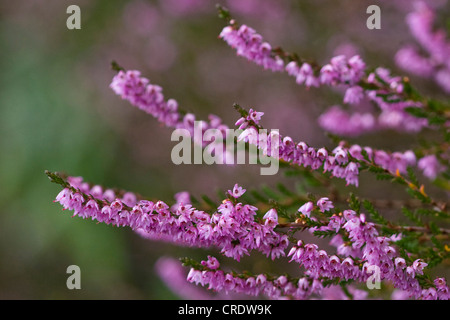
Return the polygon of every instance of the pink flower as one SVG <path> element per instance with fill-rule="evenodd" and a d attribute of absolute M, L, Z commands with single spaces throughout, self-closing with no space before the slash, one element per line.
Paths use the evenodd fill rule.
<path fill-rule="evenodd" d="M 332 202 L 330 201 L 328 197 L 323 197 L 317 201 L 317 206 L 319 206 L 321 212 L 329 211 L 330 209 L 334 208 L 334 206 Z"/>
<path fill-rule="evenodd" d="M 359 86 L 354 86 L 347 89 L 344 98 L 344 103 L 353 104 L 357 104 L 362 100 L 364 96 L 364 92 L 362 88 Z"/>
<path fill-rule="evenodd" d="M 420 259 L 418 259 L 414 261 L 412 266 L 416 274 L 424 275 L 423 274 L 423 270 L 428 264 L 424 262 Z"/>
<path fill-rule="evenodd" d="M 265 225 L 271 227 L 269 228 L 274 228 L 278 223 L 278 215 L 276 210 L 272 208 L 265 214 L 263 218 L 265 221 Z"/>
<path fill-rule="evenodd" d="M 422 170 L 424 175 L 430 179 L 433 180 L 437 177 L 437 175 L 445 170 L 445 167 L 439 163 L 439 162 L 435 155 L 430 155 L 424 157 L 420 159 L 418 163 L 418 167 Z"/>
<path fill-rule="evenodd" d="M 236 184 L 235 185 L 232 191 L 230 190 L 228 190 L 228 192 L 232 197 L 237 198 L 241 197 L 246 191 L 246 189 L 244 189 Z"/>
<path fill-rule="evenodd" d="M 305 215 L 305 216 L 310 217 L 310 214 L 313 209 L 314 206 L 312 202 L 310 201 L 306 203 L 299 208 L 298 211 Z"/>
<path fill-rule="evenodd" d="M 220 264 L 216 258 L 212 256 L 208 256 L 208 260 L 206 261 L 202 261 L 201 264 L 207 267 L 212 270 L 218 269 L 220 266 Z"/>
<path fill-rule="evenodd" d="M 247 120 L 251 120 L 252 121 L 256 124 L 258 124 L 264 114 L 264 112 L 257 112 L 256 110 L 250 109 L 248 113 Z"/>

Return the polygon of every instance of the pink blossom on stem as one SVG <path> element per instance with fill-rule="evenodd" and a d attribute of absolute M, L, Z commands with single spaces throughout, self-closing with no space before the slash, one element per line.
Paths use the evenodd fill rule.
<path fill-rule="evenodd" d="M 233 189 L 234 190 L 228 190 L 228 194 L 235 198 L 238 198 L 242 196 L 246 191 L 246 189 L 244 189 L 237 184 L 236 183 Z"/>
<path fill-rule="evenodd" d="M 221 38 L 229 45 L 236 50 L 238 56 L 242 56 L 255 63 L 262 66 L 265 69 L 269 69 L 273 71 L 279 71 L 283 70 L 284 64 L 283 60 L 276 56 L 272 55 L 272 48 L 269 43 L 263 41 L 261 35 L 257 34 L 255 30 L 245 25 L 238 27 L 230 24 L 223 29 L 219 36 Z"/>
<path fill-rule="evenodd" d="M 418 161 L 418 165 L 419 169 L 421 169 L 424 175 L 430 179 L 433 180 L 437 177 L 437 175 L 444 171 L 445 171 L 445 167 L 441 164 L 439 162 L 436 156 L 434 155 L 429 155 L 422 158 Z"/>
<path fill-rule="evenodd" d="M 180 203 L 176 206 L 170 207 L 162 201 L 152 202 L 145 200 L 139 200 L 131 207 L 118 198 L 112 202 L 86 195 L 75 187 L 63 189 L 56 199 L 65 209 L 74 210 L 74 215 L 85 219 L 89 218 L 96 221 L 123 227 L 129 227 L 147 237 L 154 239 L 161 239 L 182 245 L 200 247 L 219 247 L 224 255 L 239 260 L 244 255 L 248 255 L 251 250 L 257 250 L 275 259 L 285 255 L 284 251 L 288 244 L 287 236 L 275 232 L 274 227 L 278 224 L 278 219 L 275 209 L 269 210 L 265 217 L 265 224 L 260 224 L 254 220 L 257 208 L 253 206 L 240 203 L 234 204 L 227 199 L 217 208 L 217 212 L 212 215 L 196 209 L 189 204 Z"/>

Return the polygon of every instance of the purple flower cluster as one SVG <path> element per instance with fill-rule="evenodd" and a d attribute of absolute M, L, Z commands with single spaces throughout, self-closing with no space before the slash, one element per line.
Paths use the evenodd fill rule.
<path fill-rule="evenodd" d="M 212 256 L 198 263 L 186 258 L 183 265 L 192 266 L 186 280 L 223 294 L 263 295 L 272 299 L 306 299 L 312 297 L 346 296 L 349 292 L 356 298 L 366 298 L 368 293 L 346 284 L 361 284 L 375 278 L 392 284 L 395 289 L 393 296 L 405 298 L 449 300 L 450 294 L 445 278 L 437 278 L 432 282 L 423 272 L 433 261 L 433 255 L 415 256 L 421 250 L 406 252 L 402 242 L 396 242 L 404 236 L 400 233 L 387 237 L 383 235 L 385 224 L 368 222 L 364 214 L 350 210 L 340 211 L 327 196 L 307 202 L 299 207 L 293 222 L 286 222 L 288 214 L 279 219 L 280 207 L 268 208 L 265 214 L 258 214 L 258 208 L 239 201 L 247 190 L 237 184 L 228 191 L 223 200 L 211 213 L 193 207 L 189 192 L 181 192 L 175 195 L 175 203 L 170 205 L 160 200 L 151 201 L 133 193 L 88 184 L 80 177 L 63 178 L 47 171 L 50 179 L 64 187 L 54 200 L 76 216 L 119 227 L 128 227 L 145 238 L 164 241 L 178 245 L 205 248 L 217 247 L 221 254 L 239 262 L 241 258 L 257 251 L 274 260 L 285 256 L 302 269 L 301 279 L 284 275 L 274 276 L 264 273 L 253 275 L 247 272 L 241 274 L 223 269 L 218 260 Z M 426 127 L 437 128 L 440 118 L 434 121 L 414 116 L 406 111 L 407 107 L 422 108 L 426 104 L 421 97 L 416 98 L 407 78 L 392 75 L 390 70 L 383 68 L 367 69 L 366 64 L 359 55 L 337 55 L 322 66 L 298 58 L 270 45 L 253 29 L 245 25 L 238 25 L 232 18 L 219 36 L 241 56 L 268 70 L 285 73 L 294 78 L 297 84 L 312 87 L 328 86 L 341 91 L 345 107 L 333 106 L 319 118 L 320 125 L 328 131 L 341 135 L 352 136 L 384 129 L 417 132 Z M 328 176 L 345 179 L 348 185 L 358 186 L 360 170 L 374 169 L 375 173 L 389 173 L 388 178 L 396 176 L 402 182 L 407 182 L 400 174 L 411 173 L 406 169 L 416 165 L 426 177 L 433 179 L 446 170 L 440 153 L 445 147 L 440 145 L 436 155 L 429 151 L 419 160 L 411 150 L 403 152 L 388 152 L 342 142 L 333 149 L 315 148 L 272 130 L 269 136 L 259 123 L 264 113 L 251 109 L 248 113 L 236 106 L 243 116 L 234 124 L 243 131 L 237 139 L 256 146 L 266 155 L 290 164 L 321 171 Z M 119 71 L 111 81 L 110 88 L 123 99 L 152 116 L 169 128 L 182 129 L 194 137 L 194 142 L 209 150 L 210 142 L 205 135 L 206 130 L 217 129 L 226 137 L 229 129 L 218 116 L 210 115 L 207 121 L 196 121 L 196 115 L 180 110 L 177 100 L 165 98 L 161 87 L 153 84 L 138 71 Z M 432 29 L 436 14 L 420 0 L 407 19 L 411 31 L 428 56 L 412 47 L 402 48 L 396 55 L 397 64 L 414 73 L 433 79 L 450 93 L 450 44 L 443 31 Z M 188 297 L 209 298 L 204 293 L 187 286 L 182 271 L 173 259 L 161 258 L 156 266 L 157 271 L 170 287 Z M 316 237 L 332 236 L 330 245 L 337 248 L 331 255 L 316 244 L 293 238 L 297 230 L 306 230 Z M 387 228 L 411 235 L 427 228 L 398 226 L 389 224 Z M 429 198 L 430 212 L 444 211 L 438 202 Z M 410 189 L 426 196 L 423 187 L 410 182 Z M 435 237 L 431 239 L 439 255 L 442 248 Z M 366 109 L 365 103 L 374 105 L 374 109 Z M 439 233 L 430 225 L 428 232 Z"/>
<path fill-rule="evenodd" d="M 374 131 L 378 129 L 376 118 L 371 112 L 366 112 L 362 113 L 358 112 L 350 112 L 343 110 L 340 106 L 336 105 L 327 110 L 327 111 L 321 114 L 318 120 L 319 125 L 325 130 L 337 135 L 351 137 Z"/>
<path fill-rule="evenodd" d="M 84 181 L 82 177 L 74 177 L 70 176 L 66 178 L 70 186 L 80 191 L 80 195 L 76 197 L 76 199 L 82 201 L 84 200 L 81 194 L 84 194 L 90 196 L 95 199 L 109 202 L 113 202 L 114 200 L 119 199 L 124 204 L 129 207 L 133 207 L 138 201 L 138 196 L 132 192 L 120 191 L 112 189 L 106 189 L 99 185 L 92 186 L 88 183 Z"/>
<path fill-rule="evenodd" d="M 415 275 L 423 275 L 423 270 L 428 264 L 417 258 L 409 267 L 405 260 L 397 255 L 396 249 L 390 244 L 397 239 L 380 236 L 374 224 L 367 221 L 364 214 L 358 215 L 354 210 L 345 210 L 339 215 L 333 214 L 329 219 L 326 226 L 310 228 L 313 230 L 332 231 L 338 234 L 340 230 L 344 231 L 351 244 L 350 251 L 341 250 L 341 254 L 348 256 L 343 261 L 336 255 L 329 256 L 326 251 L 322 250 L 315 244 L 305 244 L 300 240 L 293 246 L 288 254 L 291 259 L 305 268 L 305 274 L 313 278 L 343 279 L 347 280 L 352 279 L 358 282 L 366 282 L 374 271 L 374 265 L 379 271 L 379 279 L 391 281 L 395 287 L 407 292 L 410 297 L 422 298 L 433 296 L 440 299 L 448 298 L 448 288 L 441 278 L 435 279 L 436 288 L 422 289 Z M 311 201 L 298 209 L 303 213 L 306 205 L 309 213 L 315 208 Z M 324 213 L 326 208 L 321 206 L 322 198 L 317 203 L 318 209 Z M 361 258 L 355 262 L 355 257 Z"/>
<path fill-rule="evenodd" d="M 284 71 L 295 78 L 297 83 L 309 87 L 318 87 L 322 85 L 326 85 L 345 88 L 344 103 L 354 106 L 359 104 L 365 98 L 376 103 L 380 109 L 380 113 L 376 115 L 358 113 L 350 118 L 340 111 L 340 117 L 334 117 L 337 110 L 333 108 L 333 113 L 325 115 L 320 122 L 324 125 L 325 129 L 337 134 L 358 135 L 370 131 L 385 129 L 394 129 L 399 131 L 416 132 L 427 126 L 427 120 L 414 117 L 403 110 L 408 107 L 423 107 L 420 103 L 414 102 L 406 99 L 402 96 L 404 88 L 402 77 L 392 77 L 389 70 L 382 68 L 378 68 L 366 76 L 366 65 L 359 55 L 348 58 L 343 55 L 333 57 L 330 62 L 322 67 L 313 67 L 312 63 L 292 61 L 286 64 L 284 68 L 281 58 L 275 53 L 270 51 L 272 47 L 266 43 L 262 43 L 261 36 L 252 29 L 245 25 L 238 28 L 233 21 L 233 25 L 226 26 L 220 35 L 232 48 L 236 49 L 238 55 L 245 56 L 247 59 L 274 71 Z M 363 88 L 363 83 L 372 87 Z M 450 75 L 440 77 L 447 80 Z M 344 118 L 344 122 L 339 121 Z"/>
<path fill-rule="evenodd" d="M 128 100 L 131 104 L 148 113 L 169 127 L 176 127 L 182 120 L 178 110 L 178 104 L 173 98 L 166 101 L 162 92 L 162 88 L 159 86 L 150 84 L 149 80 L 141 76 L 140 71 L 119 71 L 110 84 L 110 88 L 123 99 Z"/>
<path fill-rule="evenodd" d="M 151 115 L 166 126 L 171 128 L 184 129 L 194 136 L 195 123 L 196 119 L 195 114 L 188 113 L 183 116 L 178 107 L 177 101 L 173 99 L 165 100 L 161 86 L 151 84 L 148 79 L 142 77 L 139 71 L 120 71 L 113 79 L 110 86 L 113 91 L 123 99 L 127 100 L 134 106 Z M 228 128 L 217 115 L 209 115 L 209 121 L 200 121 L 201 137 L 203 137 L 204 132 L 209 129 L 216 129 L 225 134 Z M 194 141 L 203 145 L 210 143 L 206 141 Z"/>
<path fill-rule="evenodd" d="M 243 117 L 238 120 L 237 124 L 245 129 L 237 140 L 244 140 L 255 145 L 269 156 L 299 165 L 314 170 L 322 168 L 324 172 L 330 172 L 332 176 L 339 178 L 345 179 L 348 185 L 353 185 L 358 186 L 359 162 L 367 162 L 362 153 L 364 149 L 370 161 L 394 174 L 397 170 L 401 173 L 406 173 L 406 168 L 416 164 L 416 157 L 412 151 L 398 152 L 389 153 L 382 150 L 374 150 L 368 146 L 363 148 L 358 145 L 353 145 L 346 148 L 343 143 L 330 152 L 323 148 L 317 149 L 309 146 L 304 142 L 295 143 L 291 137 L 272 134 L 270 140 L 274 144 L 274 139 L 278 139 L 278 153 L 269 152 L 270 146 L 267 139 L 259 139 L 258 135 L 258 131 L 248 119 Z M 356 159 L 358 161 L 351 161 L 351 157 Z"/>
<path fill-rule="evenodd" d="M 418 76 L 429 78 L 433 78 L 442 89 L 450 94 L 450 43 L 447 38 L 445 30 L 434 30 L 433 26 L 436 14 L 424 1 L 418 1 L 414 3 L 415 10 L 408 15 L 406 20 L 412 34 L 428 56 L 423 56 L 418 49 L 409 45 L 402 48 L 396 53 L 396 63 L 402 68 Z"/>
<path fill-rule="evenodd" d="M 361 79 L 364 76 L 365 64 L 358 55 L 354 56 L 349 59 L 342 55 L 340 55 L 331 59 L 330 63 L 323 66 L 317 74 L 315 73 L 311 64 L 305 62 L 300 65 L 295 61 L 292 61 L 287 64 L 285 70 L 288 74 L 296 78 L 296 84 L 304 84 L 308 87 L 312 86 L 317 87 L 322 84 L 335 86 L 342 84 L 350 86 L 351 92 L 348 97 L 352 94 L 354 96 L 348 99 L 355 99 L 355 97 L 362 93 L 359 87 L 354 87 Z"/>
<path fill-rule="evenodd" d="M 379 267 L 381 272 L 380 276 L 381 280 L 387 279 L 392 281 L 395 287 L 408 291 L 413 295 L 418 296 L 421 291 L 419 284 L 415 276 L 416 273 L 423 274 L 422 270 L 427 264 L 417 259 L 412 266 L 407 266 L 404 259 L 396 256 L 396 249 L 390 245 L 388 238 L 379 236 L 378 232 L 373 223 L 367 222 L 363 214 L 358 216 L 353 210 L 348 210 L 343 213 L 345 221 L 342 227 L 347 232 L 352 243 L 353 248 L 362 250 L 362 258 L 370 265 L 374 265 Z"/>
<path fill-rule="evenodd" d="M 101 189 L 94 187 L 90 189 L 78 179 L 71 187 L 63 189 L 55 199 L 66 209 L 75 211 L 73 215 L 116 226 L 126 226 L 152 238 L 161 238 L 179 244 L 200 247 L 219 247 L 224 255 L 239 260 L 244 255 L 248 255 L 251 250 L 257 250 L 274 259 L 284 256 L 288 243 L 287 236 L 276 233 L 273 228 L 278 224 L 277 212 L 273 209 L 269 210 L 264 219 L 264 225 L 253 220 L 258 208 L 240 203 L 235 203 L 228 199 L 224 200 L 215 213 L 211 214 L 195 209 L 189 204 L 178 203 L 175 211 L 162 201 L 153 202 L 146 200 L 139 200 L 131 193 L 124 194 L 122 198 L 116 198 L 107 190 L 103 193 Z M 82 191 L 75 186 L 85 185 Z"/>
<path fill-rule="evenodd" d="M 380 110 L 377 121 L 379 128 L 384 129 L 393 129 L 398 131 L 413 132 L 417 132 L 428 126 L 427 119 L 415 117 L 405 111 L 405 109 L 410 107 L 421 108 L 424 106 L 419 102 L 413 101 L 406 99 L 402 96 L 404 89 L 403 79 L 398 76 L 392 76 L 389 69 L 379 67 L 367 76 L 367 82 L 379 88 L 374 90 L 366 90 L 365 93 L 368 99 L 376 103 Z"/>
<path fill-rule="evenodd" d="M 247 295 L 256 296 L 263 295 L 271 299 L 305 299 L 309 297 L 313 294 L 320 294 L 323 288 L 321 281 L 307 277 L 303 277 L 297 280 L 293 280 L 283 275 L 275 279 L 271 279 L 264 274 L 255 275 L 251 276 L 247 275 L 238 275 L 218 269 L 220 265 L 214 257 L 209 257 L 207 262 L 202 261 L 202 265 L 207 266 L 201 270 L 192 267 L 187 277 L 187 281 L 198 285 L 207 286 L 210 290 L 228 293 L 242 293 Z M 214 268 L 209 267 L 210 263 L 214 265 Z"/>
<path fill-rule="evenodd" d="M 337 279 L 352 280 L 360 283 L 368 280 L 373 271 L 371 267 L 376 266 L 380 271 L 380 279 L 392 282 L 395 287 L 408 293 L 410 297 L 422 299 L 449 299 L 449 291 L 444 278 L 437 278 L 431 287 L 424 289 L 418 284 L 417 275 L 422 275 L 427 264 L 418 258 L 409 266 L 405 260 L 397 255 L 395 247 L 391 245 L 398 237 L 387 238 L 380 236 L 373 223 L 367 222 L 364 214 L 358 215 L 353 210 L 346 210 L 341 214 L 333 214 L 334 203 L 324 196 L 314 203 L 310 201 L 299 207 L 299 213 L 317 222 L 317 218 L 310 216 L 315 209 L 329 216 L 328 222 L 322 223 L 322 227 L 313 227 L 310 231 L 333 231 L 336 235 L 332 242 L 343 233 L 351 244 L 345 244 L 346 249 L 338 250 L 338 255 L 330 255 L 315 244 L 305 244 L 300 240 L 290 250 L 287 256 L 305 269 L 304 277 L 296 281 L 283 276 L 270 280 L 264 275 L 243 277 L 221 271 L 217 258 L 211 257 L 201 263 L 204 269 L 200 270 L 192 269 L 188 277 L 188 281 L 207 286 L 212 290 L 258 295 L 262 294 L 275 299 L 286 298 L 305 299 L 314 294 L 320 294 L 325 279 L 333 280 Z M 287 236 L 273 230 L 278 224 L 278 215 L 275 209 L 268 210 L 262 219 L 264 224 L 255 221 L 256 207 L 241 204 L 238 199 L 246 190 L 236 184 L 229 192 L 230 198 L 223 201 L 212 215 L 192 207 L 189 195 L 185 192 L 175 195 L 179 202 L 171 207 L 162 201 L 155 202 L 140 199 L 134 193 L 102 188 L 97 185 L 92 187 L 80 177 L 70 177 L 66 179 L 70 185 L 59 193 L 56 199 L 65 209 L 72 210 L 76 216 L 118 226 L 127 226 L 143 235 L 153 239 L 162 239 L 180 245 L 203 247 L 218 247 L 224 255 L 239 261 L 242 256 L 256 250 L 274 259 L 284 256 L 289 243 Z M 342 259 L 339 255 L 348 256 Z"/>
<path fill-rule="evenodd" d="M 297 245 L 293 246 L 288 254 L 291 258 L 290 262 L 295 261 L 301 266 L 303 266 L 307 275 L 314 279 L 321 278 L 335 279 L 335 278 L 348 280 L 351 279 L 360 282 L 366 281 L 368 276 L 357 265 L 352 258 L 348 257 L 342 261 L 339 257 L 335 255 L 329 256 L 325 250 L 320 250 L 316 244 L 303 244 L 303 240 L 299 240 Z"/>
<path fill-rule="evenodd" d="M 437 177 L 437 175 L 445 171 L 445 166 L 441 164 L 435 155 L 427 155 L 429 156 L 425 156 L 418 161 L 418 168 L 422 170 L 423 174 L 430 179 L 433 180 Z"/>
<path fill-rule="evenodd" d="M 349 137 L 355 137 L 367 133 L 378 131 L 384 129 L 390 129 L 405 132 L 416 132 L 427 126 L 427 120 L 422 118 L 417 118 L 405 112 L 403 109 L 412 105 L 403 103 L 403 107 L 396 109 L 391 105 L 384 103 L 380 98 L 377 102 L 378 105 L 382 105 L 384 108 L 378 115 L 373 112 L 346 111 L 340 106 L 336 105 L 330 108 L 320 115 L 318 122 L 323 129 L 334 134 Z"/>
<path fill-rule="evenodd" d="M 237 184 L 234 185 L 233 190 L 228 190 L 228 194 L 235 198 L 238 198 L 242 196 L 246 191 L 246 189 L 244 189 Z"/>
<path fill-rule="evenodd" d="M 402 95 L 404 88 L 402 77 L 395 77 L 391 76 L 389 70 L 384 68 L 378 68 L 373 72 L 369 73 L 365 81 L 378 89 L 364 89 L 356 85 L 347 89 L 344 98 L 344 102 L 352 105 L 353 110 L 345 111 L 339 106 L 333 106 L 319 117 L 319 123 L 324 129 L 333 133 L 348 136 L 357 136 L 365 133 L 379 130 L 390 129 L 403 132 L 417 132 L 428 126 L 427 119 L 415 117 L 405 111 L 406 108 L 411 107 L 421 108 L 423 104 L 405 99 Z M 378 106 L 379 110 L 367 112 L 361 112 L 355 107 L 364 97 Z"/>
<path fill-rule="evenodd" d="M 434 286 L 432 286 L 427 289 L 423 289 L 420 295 L 420 299 L 425 300 L 450 300 L 450 295 L 448 286 L 447 286 L 445 278 L 436 278 L 434 281 Z M 408 291 L 397 289 L 392 293 L 392 299 L 397 300 L 405 300 L 411 297 L 410 293 Z"/>
<path fill-rule="evenodd" d="M 234 24 L 232 20 L 230 25 L 225 27 L 221 32 L 219 37 L 223 39 L 230 46 L 236 50 L 238 56 L 242 56 L 265 68 L 274 71 L 282 71 L 284 67 L 284 63 L 282 59 L 277 56 L 272 54 L 272 48 L 270 44 L 266 42 L 264 42 L 261 35 L 257 34 L 255 30 L 245 25 L 241 25 L 238 29 Z"/>
<path fill-rule="evenodd" d="M 120 71 L 114 78 L 110 87 L 119 95 L 140 109 L 150 114 L 169 127 L 187 129 L 194 136 L 194 129 L 195 115 L 190 113 L 182 116 L 178 109 L 178 104 L 174 99 L 165 100 L 160 86 L 150 84 L 148 79 L 142 77 L 138 71 Z M 334 155 L 328 156 L 328 152 L 323 148 L 316 150 L 301 142 L 296 147 L 290 137 L 279 137 L 279 158 L 284 160 L 315 169 L 319 168 L 323 165 L 325 171 L 331 172 L 333 176 L 346 179 L 347 184 L 358 185 L 358 165 L 351 161 L 347 166 L 346 156 L 341 157 L 343 152 L 350 151 L 340 146 L 333 151 Z M 406 166 L 414 164 L 415 159 L 409 150 L 402 154 L 397 152 L 390 155 L 382 150 L 375 150 L 375 163 L 392 172 L 396 171 L 405 172 Z M 246 118 L 242 117 L 236 123 L 240 129 L 245 129 L 241 137 L 250 143 L 258 144 L 258 131 L 252 126 L 247 126 L 251 122 L 257 125 L 264 113 L 251 109 Z M 385 118 L 390 119 L 390 126 L 397 126 L 401 123 L 412 128 L 420 127 L 427 120 L 412 117 L 401 110 L 396 111 L 388 110 L 390 116 L 385 117 L 382 112 L 378 120 Z M 226 134 L 227 126 L 223 124 L 220 118 L 211 114 L 208 121 L 201 121 L 202 134 L 208 129 L 217 129 Z M 339 119 L 339 127 L 344 127 L 351 131 L 352 125 L 358 127 L 358 121 L 347 121 L 353 124 L 346 127 L 345 121 L 341 121 L 343 117 L 326 117 L 321 120 L 329 128 L 335 127 Z M 366 114 L 362 117 L 352 116 L 350 120 L 362 119 L 366 131 L 372 123 L 370 116 Z M 384 72 L 379 71 L 377 76 L 382 76 L 385 81 L 393 82 L 398 80 L 389 77 L 388 71 Z M 268 148 L 267 139 L 261 146 L 267 155 L 271 155 Z M 210 143 L 202 140 L 194 142 L 204 145 Z M 399 117 L 391 116 L 398 111 Z M 381 105 L 385 102 L 378 101 Z M 409 117 L 407 122 L 405 117 Z M 393 122 L 394 117 L 397 121 Z M 335 110 L 332 115 L 336 114 Z"/>

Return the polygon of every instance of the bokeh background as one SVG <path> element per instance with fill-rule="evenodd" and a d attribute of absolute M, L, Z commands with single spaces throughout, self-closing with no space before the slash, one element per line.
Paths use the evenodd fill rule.
<path fill-rule="evenodd" d="M 175 98 L 181 106 L 204 118 L 211 113 L 219 115 L 231 127 L 238 117 L 232 107 L 233 102 L 265 112 L 263 124 L 316 146 L 333 146 L 317 124 L 317 117 L 331 105 L 342 102 L 342 93 L 326 88 L 308 89 L 296 85 L 291 77 L 266 71 L 240 57 L 217 37 L 225 23 L 217 17 L 215 3 L 224 4 L 238 20 L 253 27 L 272 44 L 323 63 L 336 54 L 360 54 L 369 66 L 386 66 L 398 74 L 404 74 L 394 65 L 393 56 L 404 43 L 414 42 L 403 19 L 410 8 L 410 1 L 371 1 L 382 9 L 382 30 L 366 29 L 366 1 L 342 0 L 291 1 L 287 0 L 162 0 L 158 1 L 80 0 L 0 1 L 0 299 L 166 299 L 187 298 L 169 289 L 156 273 L 155 264 L 160 256 L 177 257 L 188 255 L 205 259 L 207 251 L 182 248 L 143 239 L 130 230 L 116 228 L 74 218 L 52 202 L 61 188 L 48 181 L 43 170 L 62 171 L 108 187 L 116 187 L 170 202 L 174 193 L 187 190 L 194 195 L 207 194 L 214 198 L 217 189 L 227 190 L 237 182 L 248 188 L 262 184 L 274 185 L 279 181 L 293 182 L 281 176 L 260 176 L 258 166 L 176 166 L 171 163 L 170 152 L 174 144 L 170 140 L 171 130 L 159 126 L 156 121 L 117 97 L 108 87 L 114 74 L 109 65 L 113 59 L 127 69 L 138 69 L 155 84 L 162 85 L 166 98 Z M 405 150 L 416 141 L 417 137 L 391 132 L 362 137 L 357 143 L 394 150 Z M 403 189 L 374 188 L 373 178 L 363 177 L 359 194 L 375 197 L 404 197 Z M 243 267 L 253 271 L 278 270 L 285 267 L 272 264 L 259 256 L 242 260 Z M 82 290 L 66 289 L 66 267 L 73 264 L 80 266 Z M 71 3 L 81 7 L 81 30 L 68 30 L 66 9 Z M 433 83 L 412 76 L 413 83 L 423 92 L 440 97 L 446 97 Z M 440 16 L 449 17 L 449 5 L 440 0 L 430 2 L 440 7 Z"/>

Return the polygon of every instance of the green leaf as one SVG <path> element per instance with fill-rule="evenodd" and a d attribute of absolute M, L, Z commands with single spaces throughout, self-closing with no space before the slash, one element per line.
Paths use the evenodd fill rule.
<path fill-rule="evenodd" d="M 436 266 L 441 263 L 443 259 L 438 253 L 433 250 L 433 248 L 429 248 L 428 253 L 429 258 L 428 259 L 428 268 L 432 268 Z"/>
<path fill-rule="evenodd" d="M 304 218 L 303 216 L 303 220 L 306 222 L 306 226 L 311 227 L 320 227 L 324 225 L 324 224 L 318 221 L 313 220 L 305 216 Z"/>
<path fill-rule="evenodd" d="M 120 71 L 125 71 L 125 69 L 119 65 L 116 61 L 112 60 L 114 61 L 111 61 L 111 66 L 112 70 L 119 72 Z"/>
<path fill-rule="evenodd" d="M 292 177 L 301 175 L 301 172 L 299 170 L 291 169 L 289 170 L 285 170 L 284 173 L 286 177 Z"/>
<path fill-rule="evenodd" d="M 308 200 L 314 203 L 318 202 L 317 201 L 317 199 L 315 195 L 309 192 L 308 191 L 307 195 L 306 195 Z"/>
<path fill-rule="evenodd" d="M 399 177 L 394 177 L 392 180 L 392 182 L 395 182 L 403 185 L 407 185 L 407 183 L 403 178 Z"/>
<path fill-rule="evenodd" d="M 416 175 L 414 171 L 411 167 L 407 167 L 407 172 L 409 180 L 415 185 L 418 186 L 420 185 L 418 180 L 417 179 Z"/>
<path fill-rule="evenodd" d="M 386 173 L 386 170 L 380 167 L 373 165 L 371 165 L 368 170 L 373 173 L 381 174 Z"/>
<path fill-rule="evenodd" d="M 369 162 L 370 162 L 369 156 L 366 150 L 364 149 L 362 149 L 361 152 L 361 154 L 366 161 Z"/>
<path fill-rule="evenodd" d="M 323 230 L 317 230 L 313 232 L 314 236 L 320 237 L 321 238 L 330 237 L 336 235 L 336 232 L 333 230 L 321 231 Z"/>
<path fill-rule="evenodd" d="M 219 18 L 226 20 L 228 22 L 232 19 L 231 14 L 230 16 L 229 10 L 219 4 L 217 4 L 216 7 L 218 11 L 218 14 Z"/>
<path fill-rule="evenodd" d="M 421 118 L 426 118 L 428 117 L 428 113 L 422 108 L 416 107 L 408 107 L 404 109 L 406 112 L 416 117 Z"/>
<path fill-rule="evenodd" d="M 423 226 L 424 225 L 419 216 L 417 215 L 407 208 L 406 207 L 402 207 L 402 212 L 406 217 L 417 225 Z"/>
<path fill-rule="evenodd" d="M 431 231 L 434 235 L 438 235 L 442 233 L 441 232 L 437 225 L 432 221 L 431 220 L 428 224 L 429 227 Z"/>
<path fill-rule="evenodd" d="M 275 200 L 279 200 L 280 199 L 280 195 L 276 193 L 273 189 L 265 185 L 261 187 L 262 191 L 270 198 Z"/>
<path fill-rule="evenodd" d="M 430 201 L 430 199 L 417 190 L 411 188 L 407 188 L 406 190 L 410 196 L 419 200 L 424 203 L 429 203 Z"/>
<path fill-rule="evenodd" d="M 385 173 L 380 173 L 376 174 L 376 179 L 379 180 L 389 180 L 393 178 L 391 174 Z"/>
<path fill-rule="evenodd" d="M 434 112 L 440 113 L 450 109 L 450 107 L 447 105 L 446 105 L 440 101 L 432 99 L 430 99 L 427 101 L 427 105 L 428 109 Z"/>
<path fill-rule="evenodd" d="M 445 247 L 442 243 L 441 241 L 437 240 L 435 236 L 433 236 L 435 235 L 431 236 L 431 240 L 432 242 L 439 250 L 444 251 L 445 251 Z"/>
<path fill-rule="evenodd" d="M 256 200 L 263 203 L 268 204 L 270 199 L 269 199 L 265 197 L 259 192 L 256 190 L 251 190 L 250 193 L 255 199 Z"/>
<path fill-rule="evenodd" d="M 390 222 L 387 220 L 376 210 L 371 202 L 365 199 L 363 201 L 363 206 L 367 211 L 370 215 L 370 218 L 377 223 L 381 224 L 382 225 L 386 225 Z"/>
<path fill-rule="evenodd" d="M 295 197 L 296 195 L 291 191 L 286 188 L 287 187 L 282 184 L 283 183 L 278 183 L 277 186 L 278 190 L 283 194 L 289 197 Z"/>
<path fill-rule="evenodd" d="M 447 121 L 447 119 L 443 116 L 436 115 L 428 118 L 428 123 L 431 125 L 435 125 L 439 126 L 445 124 Z"/>
<path fill-rule="evenodd" d="M 360 212 L 361 203 L 359 199 L 352 193 L 350 193 L 349 206 L 350 208 L 359 214 Z"/>
<path fill-rule="evenodd" d="M 411 260 L 407 252 L 413 253 L 417 253 L 419 249 L 419 244 L 418 237 L 412 236 L 405 236 L 400 240 L 395 243 L 398 247 L 402 248 L 405 251 L 400 250 L 400 253 L 402 253 L 402 257 L 406 259 L 407 256 L 410 262 Z"/>

